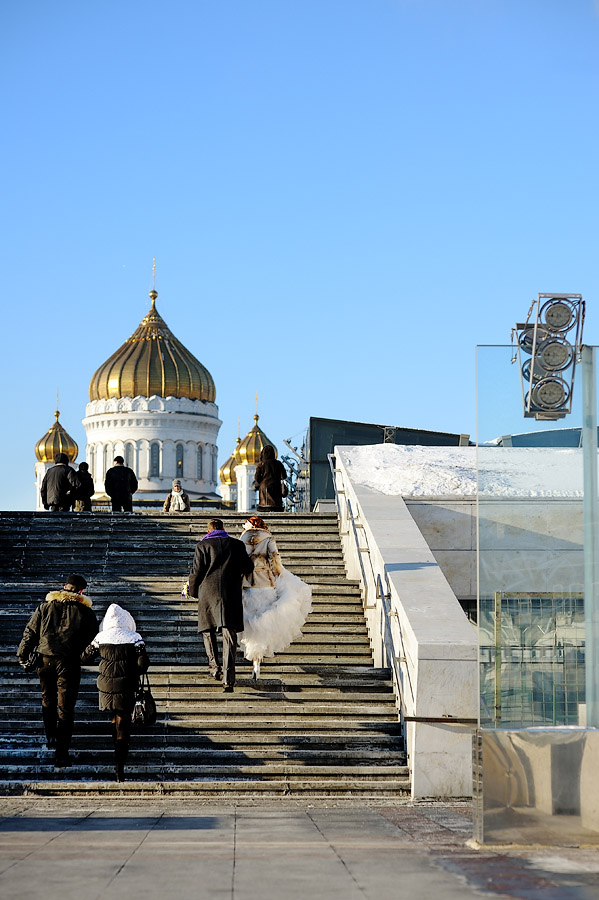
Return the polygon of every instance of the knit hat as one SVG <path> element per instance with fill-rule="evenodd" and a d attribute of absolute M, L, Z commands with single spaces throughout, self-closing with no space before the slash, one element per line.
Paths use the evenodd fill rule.
<path fill-rule="evenodd" d="M 180 479 L 174 479 L 172 482 L 172 487 L 179 486 L 181 486 L 181 482 Z"/>

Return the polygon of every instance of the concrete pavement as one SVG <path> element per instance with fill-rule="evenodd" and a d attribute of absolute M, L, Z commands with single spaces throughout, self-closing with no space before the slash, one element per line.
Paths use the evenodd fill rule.
<path fill-rule="evenodd" d="M 279 804 L 248 806 L 203 806 L 194 801 L 56 800 L 33 798 L 0 798 L 0 895 L 3 900 L 98 900 L 110 897 L 145 898 L 178 898 L 244 900 L 369 900 L 441 897 L 445 900 L 486 897 L 555 900 L 594 900 L 599 894 L 599 851 L 583 849 L 471 850 L 465 843 L 471 835 L 471 808 L 465 804 L 406 804 L 381 807 Z"/>

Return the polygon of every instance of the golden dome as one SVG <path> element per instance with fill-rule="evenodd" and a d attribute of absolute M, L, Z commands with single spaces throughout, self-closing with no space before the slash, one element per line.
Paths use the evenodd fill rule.
<path fill-rule="evenodd" d="M 78 446 L 60 423 L 59 418 L 60 413 L 56 410 L 55 415 L 56 421 L 41 439 L 37 443 L 35 447 L 35 455 L 40 462 L 54 462 L 55 456 L 59 453 L 64 453 L 67 455 L 69 462 L 74 462 L 78 454 Z"/>
<path fill-rule="evenodd" d="M 152 396 L 186 398 L 211 402 L 215 401 L 215 385 L 210 373 L 176 338 L 156 310 L 155 303 L 157 292 L 153 289 L 149 295 L 152 302 L 150 310 L 131 337 L 96 371 L 91 380 L 89 390 L 90 400 L 141 396 L 148 397 Z"/>
<path fill-rule="evenodd" d="M 255 424 L 241 443 L 237 446 L 236 452 L 239 456 L 241 464 L 250 465 L 259 464 L 261 450 L 268 445 L 273 446 L 275 453 L 275 457 L 278 455 L 277 448 L 268 438 L 258 425 L 259 417 L 257 413 L 254 417 Z"/>
<path fill-rule="evenodd" d="M 241 463 L 241 459 L 239 455 L 239 446 L 242 438 L 238 437 L 236 447 L 232 455 L 228 458 L 219 471 L 219 478 L 221 483 L 226 484 L 236 484 L 236 480 L 235 467 Z"/>

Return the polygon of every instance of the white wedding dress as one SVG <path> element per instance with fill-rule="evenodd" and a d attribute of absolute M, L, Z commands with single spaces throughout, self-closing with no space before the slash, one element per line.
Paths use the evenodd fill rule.
<path fill-rule="evenodd" d="M 254 663 L 254 672 L 257 677 L 261 660 L 285 649 L 295 640 L 301 636 L 301 629 L 312 607 L 312 588 L 283 567 L 274 539 L 268 531 L 253 528 L 244 532 L 241 538 L 254 563 L 254 572 L 244 579 L 243 596 L 244 631 L 239 638 L 246 658 Z"/>

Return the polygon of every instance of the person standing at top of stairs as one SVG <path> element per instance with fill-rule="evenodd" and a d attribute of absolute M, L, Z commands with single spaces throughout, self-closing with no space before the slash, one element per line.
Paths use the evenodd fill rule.
<path fill-rule="evenodd" d="M 77 475 L 68 463 L 68 456 L 64 453 L 57 453 L 54 458 L 55 465 L 46 472 L 41 487 L 41 498 L 45 509 L 54 511 L 69 512 L 71 508 L 72 502 L 80 488 L 80 481 Z"/>
<path fill-rule="evenodd" d="M 189 580 L 188 595 L 198 599 L 198 631 L 202 634 L 212 676 L 220 680 L 222 674 L 225 692 L 233 692 L 235 680 L 235 659 L 237 648 L 237 633 L 243 631 L 242 578 L 253 571 L 254 565 L 241 541 L 231 537 L 224 529 L 223 521 L 215 518 L 209 521 L 207 534 L 197 543 Z M 221 668 L 218 656 L 217 631 L 222 632 L 223 648 L 223 663 Z"/>
<path fill-rule="evenodd" d="M 50 591 L 28 621 L 17 652 L 17 658 L 23 667 L 29 669 L 28 660 L 35 651 L 39 656 L 37 667 L 42 693 L 42 712 L 48 748 L 55 748 L 55 767 L 60 768 L 70 765 L 69 751 L 74 721 L 74 711 L 78 696 L 81 673 L 80 655 L 97 633 L 98 623 L 90 599 L 82 594 L 87 586 L 86 578 L 77 574 L 72 574 L 66 579 L 63 590 Z"/>
<path fill-rule="evenodd" d="M 138 481 L 132 469 L 124 465 L 124 459 L 121 455 L 114 458 L 114 466 L 109 469 L 106 473 L 105 480 L 105 489 L 112 502 L 112 512 L 132 512 L 132 495 L 138 490 Z"/>

